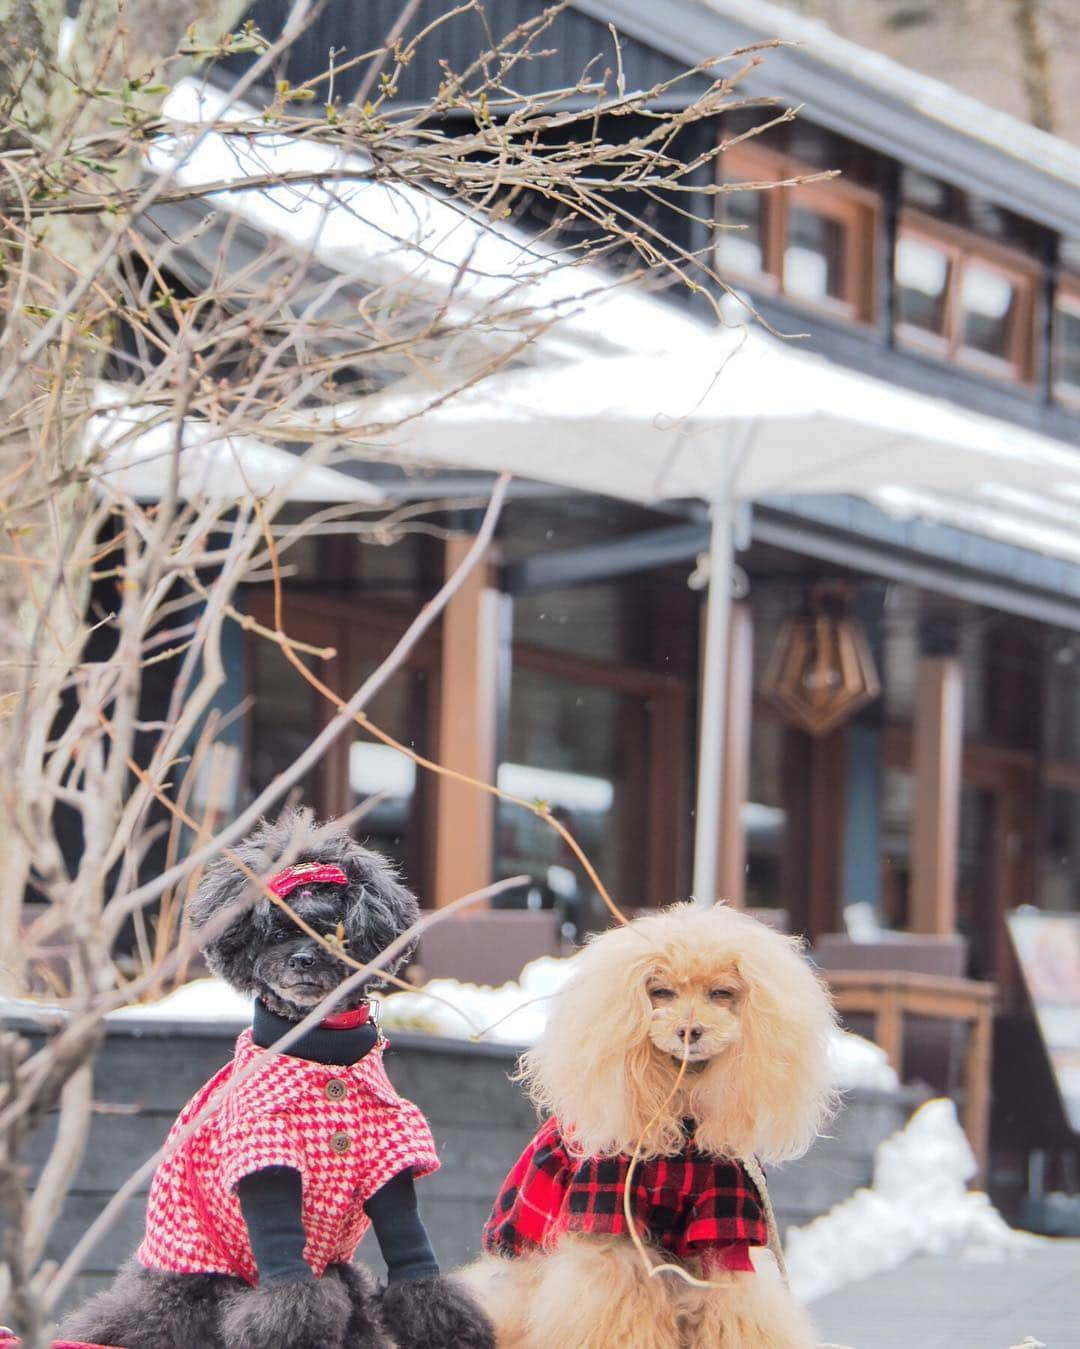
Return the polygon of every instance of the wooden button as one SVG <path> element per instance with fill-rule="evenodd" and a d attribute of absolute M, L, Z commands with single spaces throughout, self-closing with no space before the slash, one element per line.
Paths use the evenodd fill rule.
<path fill-rule="evenodd" d="M 341 1101 L 347 1094 L 347 1085 L 343 1080 L 334 1078 L 326 1082 L 324 1089 L 326 1097 L 332 1101 Z"/>
<path fill-rule="evenodd" d="M 337 1154 L 342 1155 L 348 1152 L 351 1146 L 351 1138 L 349 1134 L 343 1131 L 333 1133 L 330 1139 L 330 1145 L 332 1150 Z"/>

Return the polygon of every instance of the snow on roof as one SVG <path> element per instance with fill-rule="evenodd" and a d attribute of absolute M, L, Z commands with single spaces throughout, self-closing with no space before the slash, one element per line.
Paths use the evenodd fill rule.
<path fill-rule="evenodd" d="M 481 212 L 432 189 L 365 178 L 371 163 L 362 155 L 280 134 L 238 137 L 212 132 L 195 145 L 194 135 L 209 122 L 255 120 L 258 112 L 247 106 L 227 107 L 226 95 L 193 79 L 179 83 L 166 100 L 164 112 L 173 124 L 173 136 L 158 142 L 149 154 L 149 166 L 161 172 L 176 165 L 176 181 L 183 186 L 217 183 L 257 175 L 308 171 L 330 181 L 281 184 L 258 191 L 216 192 L 207 199 L 267 235 L 286 239 L 344 275 L 427 299 L 435 306 L 450 300 L 449 316 L 477 343 L 512 345 L 521 333 L 550 323 L 555 326 L 537 337 L 537 346 L 566 356 L 625 351 L 624 332 L 654 351 L 675 344 L 697 325 L 643 290 L 507 224 L 493 222 Z"/>
<path fill-rule="evenodd" d="M 1002 154 L 1021 159 L 1080 188 L 1080 148 L 1015 117 L 999 111 L 937 79 L 921 74 L 893 59 L 833 33 L 822 20 L 794 13 L 764 0 L 692 0 L 702 8 L 738 20 L 768 36 L 795 44 L 817 63 L 865 83 L 880 94 L 899 101 L 966 136 L 988 144 Z"/>

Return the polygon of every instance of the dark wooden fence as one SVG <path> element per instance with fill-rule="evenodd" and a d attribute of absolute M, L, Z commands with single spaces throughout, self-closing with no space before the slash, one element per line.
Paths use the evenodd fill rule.
<path fill-rule="evenodd" d="M 386 1065 L 397 1090 L 422 1108 L 432 1125 L 443 1167 L 419 1186 L 423 1214 L 444 1269 L 458 1265 L 477 1255 L 481 1230 L 499 1184 L 536 1127 L 534 1112 L 510 1078 L 518 1050 L 508 1046 L 462 1042 L 394 1031 Z M 48 1256 L 61 1260 L 122 1181 L 161 1144 L 179 1108 L 230 1056 L 237 1027 L 144 1019 L 112 1021 L 95 1074 L 95 1109 L 86 1153 L 49 1245 Z M 829 1138 L 820 1140 L 804 1159 L 770 1172 L 770 1187 L 781 1225 L 804 1222 L 825 1211 L 870 1180 L 873 1147 L 903 1124 L 917 1099 L 911 1092 L 896 1093 L 852 1092 Z M 145 1193 L 138 1194 L 91 1255 L 72 1295 L 77 1299 L 107 1280 L 140 1241 Z M 36 1171 L 47 1154 L 53 1126 L 47 1121 L 33 1142 L 29 1160 Z M 377 1249 L 369 1237 L 360 1253 L 381 1271 Z M 23 1022 L 8 1022 L 38 1043 L 42 1033 Z"/>

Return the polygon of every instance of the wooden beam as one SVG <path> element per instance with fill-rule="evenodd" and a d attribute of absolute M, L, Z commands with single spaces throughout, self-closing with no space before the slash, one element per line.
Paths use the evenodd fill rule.
<path fill-rule="evenodd" d="M 491 568 L 478 567 L 449 602 L 442 621 L 441 688 L 438 745 L 439 761 L 445 766 L 487 782 L 494 781 L 497 708 L 497 655 L 500 594 L 490 585 Z M 438 908 L 491 882 L 492 874 L 495 798 L 465 784 L 439 776 L 437 792 L 434 904 Z M 468 536 L 453 536 L 446 542 L 446 575 L 456 570 L 472 542 Z"/>
<path fill-rule="evenodd" d="M 915 804 L 912 841 L 912 880 L 909 923 L 911 932 L 945 935 L 955 932 L 957 864 L 963 748 L 963 699 L 962 672 L 959 658 L 953 655 L 920 656 L 917 680 L 913 763 Z"/>
<path fill-rule="evenodd" d="M 746 841 L 742 814 L 749 790 L 751 733 L 753 710 L 753 619 L 749 603 L 741 602 L 732 606 L 730 622 L 726 692 L 724 747 L 724 765 L 719 830 L 718 895 L 733 906 L 742 908 L 745 903 L 746 873 Z"/>

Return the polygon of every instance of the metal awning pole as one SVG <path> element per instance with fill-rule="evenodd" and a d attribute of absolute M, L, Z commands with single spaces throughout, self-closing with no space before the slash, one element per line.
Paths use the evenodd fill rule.
<path fill-rule="evenodd" d="M 724 752 L 725 709 L 731 600 L 731 586 L 733 547 L 733 503 L 729 498 L 711 502 L 710 566 L 706 610 L 705 652 L 701 668 L 701 689 L 693 883 L 693 896 L 698 905 L 709 906 L 717 900 L 718 849 Z"/>

